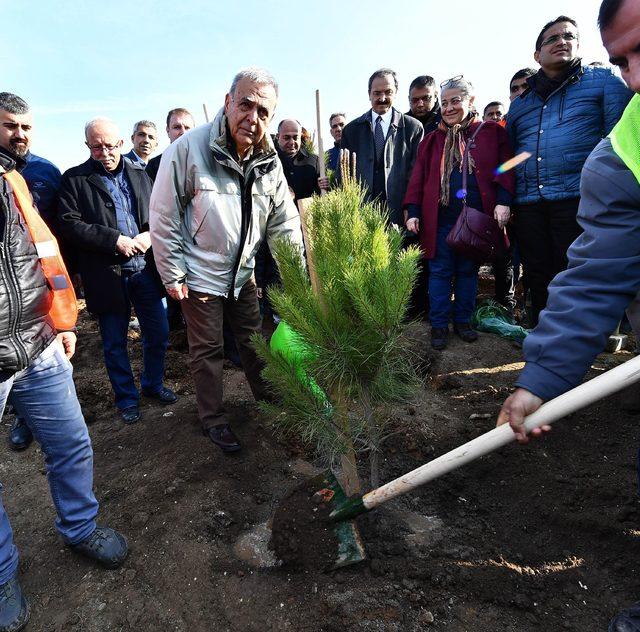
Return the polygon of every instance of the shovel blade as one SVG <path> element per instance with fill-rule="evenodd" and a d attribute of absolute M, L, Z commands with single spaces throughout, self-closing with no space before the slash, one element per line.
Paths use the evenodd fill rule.
<path fill-rule="evenodd" d="M 337 559 L 333 568 L 340 568 L 361 562 L 366 559 L 366 553 L 364 547 L 358 528 L 353 520 L 337 521 L 334 527 L 334 532 L 338 539 L 338 546 Z M 331 497 L 327 502 L 332 510 L 344 504 L 348 499 L 342 487 L 339 482 L 331 471 L 326 471 L 323 476 L 326 489 L 332 493 Z"/>

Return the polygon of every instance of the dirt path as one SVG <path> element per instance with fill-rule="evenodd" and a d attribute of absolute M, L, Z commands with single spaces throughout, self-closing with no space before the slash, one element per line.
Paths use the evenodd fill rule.
<path fill-rule="evenodd" d="M 55 531 L 41 455 L 35 446 L 18 455 L 1 446 L 0 480 L 22 558 L 21 577 L 34 609 L 29 630 L 104 632 L 113 630 L 190 631 L 413 631 L 428 629 L 483 632 L 541 630 L 603 631 L 612 613 L 640 598 L 640 581 L 634 564 L 640 553 L 640 513 L 636 496 L 635 461 L 639 434 L 637 420 L 621 412 L 615 396 L 557 425 L 550 438 L 528 448 L 510 446 L 405 498 L 359 519 L 370 560 L 363 565 L 330 573 L 253 567 L 238 557 L 237 539 L 270 519 L 278 499 L 312 471 L 311 457 L 275 438 L 255 410 L 241 371 L 225 370 L 225 389 L 244 450 L 236 456 L 225 457 L 200 435 L 183 343 L 176 339 L 169 355 L 168 383 L 182 395 L 179 403 L 166 409 L 145 401 L 141 423 L 125 428 L 114 414 L 95 323 L 83 315 L 75 376 L 94 444 L 97 495 L 102 505 L 100 520 L 125 532 L 133 549 L 129 561 L 117 572 L 102 571 L 64 549 Z M 413 404 L 397 411 L 393 435 L 385 445 L 381 476 L 385 481 L 489 429 L 520 365 L 521 351 L 495 336 L 484 334 L 474 346 L 456 341 L 433 362 L 431 377 Z M 600 356 L 600 370 L 626 359 L 628 355 Z M 133 343 L 133 358 L 139 359 L 140 343 Z M 5 415 L 2 432 L 6 436 L 10 419 Z"/>

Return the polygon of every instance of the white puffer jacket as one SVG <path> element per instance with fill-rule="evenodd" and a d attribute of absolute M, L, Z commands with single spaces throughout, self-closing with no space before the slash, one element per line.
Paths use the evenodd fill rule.
<path fill-rule="evenodd" d="M 150 231 L 155 261 L 163 283 L 169 289 L 185 282 L 190 289 L 219 296 L 228 296 L 232 287 L 236 299 L 243 285 L 252 277 L 255 255 L 265 236 L 270 245 L 279 238 L 288 238 L 304 252 L 299 214 L 291 197 L 282 168 L 268 134 L 264 138 L 260 149 L 254 149 L 254 155 L 243 170 L 227 149 L 226 134 L 226 117 L 221 109 L 213 122 L 197 128 L 182 136 L 163 152 L 150 203 Z"/>

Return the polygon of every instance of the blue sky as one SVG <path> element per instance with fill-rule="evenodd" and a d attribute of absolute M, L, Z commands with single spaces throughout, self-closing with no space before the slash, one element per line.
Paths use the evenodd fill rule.
<path fill-rule="evenodd" d="M 1 90 L 15 92 L 27 100 L 35 113 L 33 150 L 64 169 L 84 161 L 88 157 L 83 134 L 84 122 L 97 116 L 107 116 L 119 123 L 128 150 L 132 124 L 138 119 L 152 119 L 160 129 L 161 148 L 168 144 L 163 126 L 168 109 L 185 106 L 195 114 L 197 124 L 205 123 L 202 106 L 205 101 L 212 116 L 220 107 L 234 73 L 243 66 L 260 65 L 270 70 L 280 83 L 280 100 L 273 126 L 283 117 L 297 117 L 308 129 L 315 129 L 315 89 L 320 88 L 324 120 L 332 111 L 345 110 L 349 120 L 368 109 L 367 80 L 372 71 L 383 65 L 395 69 L 401 82 L 396 106 L 405 112 L 409 81 L 418 74 L 431 74 L 438 82 L 461 73 L 475 84 L 479 107 L 494 99 L 507 99 L 509 77 L 522 66 L 536 66 L 532 58 L 536 34 L 544 23 L 562 13 L 574 17 L 580 25 L 582 55 L 586 61 L 607 61 L 595 24 L 600 0 L 478 1 L 366 2 L 248 1 L 223 3 L 219 1 L 113 0 L 109 2 L 50 0 L 0 2 L 3 27 L 3 45 L 0 49 Z M 326 119 L 321 130 L 326 148 L 332 142 Z"/>

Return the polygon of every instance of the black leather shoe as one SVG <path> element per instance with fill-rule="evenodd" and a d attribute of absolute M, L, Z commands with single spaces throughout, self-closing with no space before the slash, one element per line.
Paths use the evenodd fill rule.
<path fill-rule="evenodd" d="M 33 439 L 33 436 L 29 428 L 25 422 L 17 416 L 11 427 L 9 438 L 9 448 L 15 451 L 20 451 L 26 449 L 31 443 Z"/>
<path fill-rule="evenodd" d="M 221 448 L 222 451 L 226 453 L 236 452 L 242 449 L 240 443 L 228 424 L 223 424 L 203 429 L 203 434 L 209 437 L 212 442 Z"/>
<path fill-rule="evenodd" d="M 116 569 L 123 563 L 128 554 L 128 547 L 127 540 L 118 532 L 108 527 L 97 526 L 93 533 L 86 539 L 74 545 L 69 545 L 72 550 L 98 562 L 103 566 L 109 569 Z"/>
<path fill-rule="evenodd" d="M 139 421 L 141 415 L 138 406 L 131 406 L 120 411 L 121 416 L 122 420 L 125 424 L 133 424 Z"/>
<path fill-rule="evenodd" d="M 478 335 L 476 331 L 467 323 L 461 324 L 454 324 L 454 332 L 465 342 L 469 343 L 474 342 L 478 339 Z"/>
<path fill-rule="evenodd" d="M 437 350 L 441 350 L 445 349 L 447 345 L 449 332 L 448 328 L 431 328 L 431 345 L 433 349 Z"/>
<path fill-rule="evenodd" d="M 169 388 L 163 387 L 158 393 L 154 393 L 143 391 L 143 396 L 154 399 L 165 405 L 172 404 L 178 400 L 178 396 Z"/>
<path fill-rule="evenodd" d="M 30 613 L 28 603 L 23 595 L 22 590 L 17 578 L 13 578 L 4 584 L 0 585 L 0 632 L 16 632 L 23 629 L 26 625 L 29 619 Z"/>

